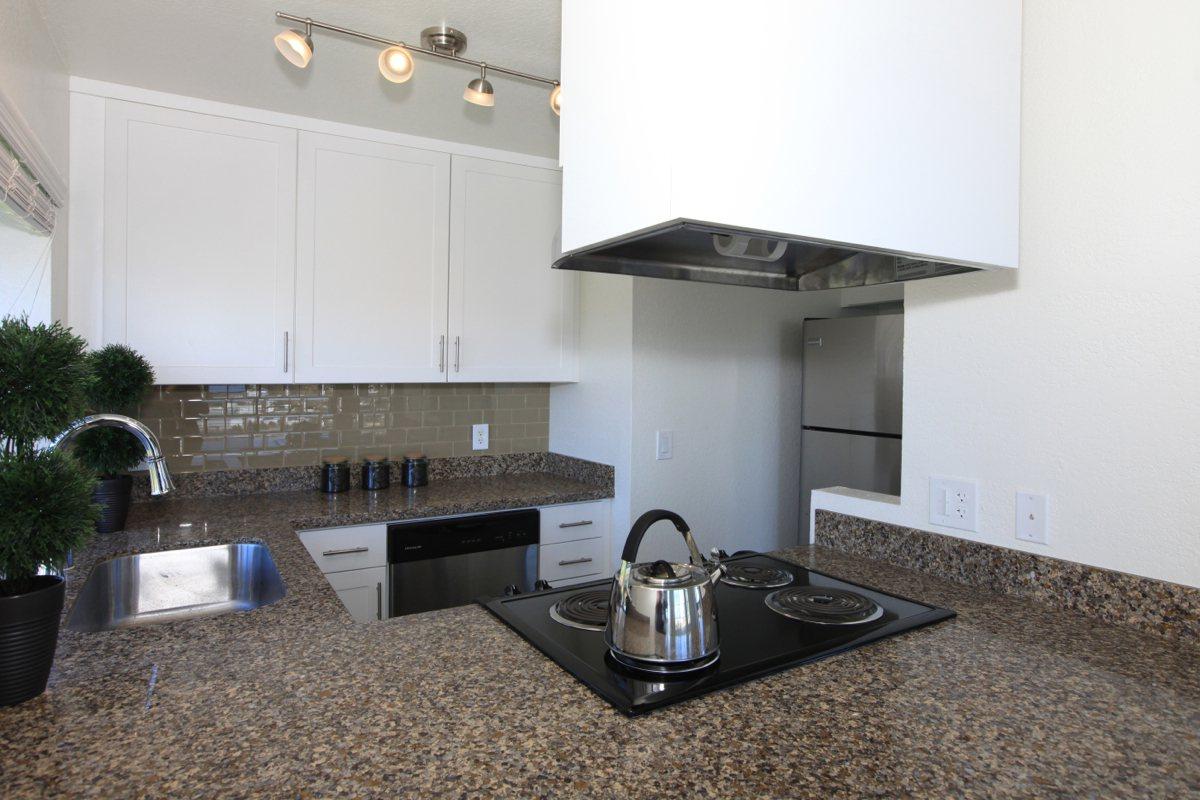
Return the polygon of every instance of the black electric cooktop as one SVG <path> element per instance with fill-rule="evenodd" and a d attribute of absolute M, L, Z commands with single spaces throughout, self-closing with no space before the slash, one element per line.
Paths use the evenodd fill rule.
<path fill-rule="evenodd" d="M 954 617 L 953 611 L 920 603 L 849 582 L 764 555 L 752 554 L 722 560 L 739 586 L 725 580 L 716 587 L 720 640 L 720 658 L 708 668 L 684 674 L 656 674 L 618 664 L 608 652 L 600 620 L 605 619 L 611 579 L 510 597 L 501 597 L 478 601 L 551 659 L 625 714 L 632 716 L 865 645 L 876 640 Z"/>

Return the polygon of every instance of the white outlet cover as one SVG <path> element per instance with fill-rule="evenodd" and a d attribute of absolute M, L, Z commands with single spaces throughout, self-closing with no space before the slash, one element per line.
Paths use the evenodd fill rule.
<path fill-rule="evenodd" d="M 489 448 L 489 428 L 488 424 L 476 424 L 472 426 L 472 444 L 473 450 L 485 450 Z"/>
<path fill-rule="evenodd" d="M 931 524 L 971 531 L 977 531 L 977 484 L 973 481 L 934 476 L 930 477 L 929 497 L 929 520 Z"/>
<path fill-rule="evenodd" d="M 659 430 L 656 434 L 656 460 L 668 460 L 673 458 L 673 432 L 669 430 Z"/>
<path fill-rule="evenodd" d="M 1047 533 L 1047 496 L 1026 492 L 1016 492 L 1016 538 L 1030 543 L 1048 544 Z"/>

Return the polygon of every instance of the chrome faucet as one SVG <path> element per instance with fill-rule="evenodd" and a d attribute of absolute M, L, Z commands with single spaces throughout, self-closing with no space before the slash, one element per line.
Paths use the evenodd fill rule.
<path fill-rule="evenodd" d="M 80 433 L 86 430 L 99 427 L 117 427 L 126 430 L 136 437 L 142 445 L 148 468 L 150 484 L 150 494 L 154 496 L 164 495 L 175 489 L 157 438 L 147 427 L 135 419 L 123 415 L 107 413 L 101 413 L 83 417 L 70 424 L 67 429 L 48 443 L 45 449 L 56 449 L 68 443 Z"/>

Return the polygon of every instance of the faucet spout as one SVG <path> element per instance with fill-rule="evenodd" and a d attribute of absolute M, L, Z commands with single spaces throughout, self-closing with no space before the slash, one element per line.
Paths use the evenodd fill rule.
<path fill-rule="evenodd" d="M 157 438 L 147 427 L 137 420 L 123 415 L 107 413 L 101 413 L 87 416 L 75 421 L 47 445 L 45 449 L 56 449 L 68 443 L 85 430 L 98 427 L 117 427 L 129 431 L 141 443 L 148 466 L 150 485 L 150 495 L 157 496 L 167 494 L 175 488 Z"/>

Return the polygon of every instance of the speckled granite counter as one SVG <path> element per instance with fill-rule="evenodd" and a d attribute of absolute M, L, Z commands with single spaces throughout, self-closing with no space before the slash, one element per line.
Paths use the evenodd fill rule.
<path fill-rule="evenodd" d="M 268 544 L 287 584 L 288 597 L 256 612 L 99 634 L 63 633 L 48 693 L 19 707 L 0 710 L 0 794 L 4 797 L 535 797 L 861 797 L 1024 797 L 1035 796 L 1180 797 L 1200 795 L 1200 649 L 830 550 L 807 548 L 787 554 L 802 564 L 958 610 L 956 619 L 631 720 L 617 713 L 479 607 L 466 607 L 368 624 L 353 623 L 298 541 L 291 520 L 318 521 L 322 498 L 283 495 L 168 502 L 135 507 L 130 533 L 98 540 L 78 560 L 67 603 L 96 559 L 120 550 L 177 547 L 183 542 L 256 538 Z M 376 513 L 356 506 L 328 512 L 339 520 Z"/>

